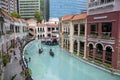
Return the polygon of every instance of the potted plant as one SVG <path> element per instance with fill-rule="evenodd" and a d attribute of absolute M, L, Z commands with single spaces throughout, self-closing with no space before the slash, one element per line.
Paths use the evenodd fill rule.
<path fill-rule="evenodd" d="M 32 73 L 30 68 L 27 68 L 20 73 L 25 79 L 25 80 L 29 80 L 31 77 Z"/>

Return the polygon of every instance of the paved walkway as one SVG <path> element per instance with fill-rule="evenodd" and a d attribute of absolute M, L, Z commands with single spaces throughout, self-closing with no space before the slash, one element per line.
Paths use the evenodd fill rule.
<path fill-rule="evenodd" d="M 20 52 L 18 48 L 15 49 L 16 56 L 18 59 L 19 60 L 14 59 L 14 57 L 13 53 L 10 53 L 11 57 L 10 64 L 9 62 L 5 68 L 4 73 L 4 79 L 2 80 L 11 80 L 11 77 L 15 75 L 16 73 L 16 76 L 14 80 L 24 80 L 24 79 L 20 74 L 20 73 L 22 70 L 22 68 L 20 64 L 19 65 L 20 56 Z"/>

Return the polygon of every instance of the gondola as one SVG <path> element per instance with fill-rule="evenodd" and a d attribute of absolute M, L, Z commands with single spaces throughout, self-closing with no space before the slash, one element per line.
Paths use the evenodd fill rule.
<path fill-rule="evenodd" d="M 52 57 L 54 57 L 54 51 L 53 53 L 52 49 L 50 49 L 50 52 L 49 52 Z"/>
<path fill-rule="evenodd" d="M 39 50 L 39 54 L 40 54 L 44 51 L 43 50 L 41 47 Z"/>

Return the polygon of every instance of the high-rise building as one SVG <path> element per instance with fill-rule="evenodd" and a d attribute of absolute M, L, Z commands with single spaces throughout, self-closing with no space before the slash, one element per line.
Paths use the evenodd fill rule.
<path fill-rule="evenodd" d="M 84 9 L 84 12 L 87 8 L 87 0 L 50 0 L 50 18 L 60 17 L 66 14 L 76 14 L 81 13 Z"/>
<path fill-rule="evenodd" d="M 19 14 L 20 14 L 22 18 L 30 18 L 34 17 L 35 10 L 36 11 L 40 11 L 40 0 L 19 0 Z"/>
<path fill-rule="evenodd" d="M 77 0 L 76 3 L 76 7 L 77 13 L 82 13 L 87 12 L 87 1 L 89 0 Z"/>
<path fill-rule="evenodd" d="M 17 12 L 17 0 L 0 0 L 0 8 L 5 11 L 9 13 L 13 13 L 11 12 L 15 11 Z"/>
<path fill-rule="evenodd" d="M 49 20 L 49 0 L 44 0 L 44 20 L 45 22 Z"/>

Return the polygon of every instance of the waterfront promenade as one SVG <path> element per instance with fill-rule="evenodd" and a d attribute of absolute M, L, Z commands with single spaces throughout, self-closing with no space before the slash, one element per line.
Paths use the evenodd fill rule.
<path fill-rule="evenodd" d="M 20 50 L 17 48 L 14 49 L 14 50 L 16 54 L 17 59 L 14 59 L 14 57 L 13 53 L 9 53 L 10 56 L 11 54 L 11 60 L 10 61 L 4 69 L 4 71 L 3 80 L 11 80 L 12 77 L 16 75 L 15 79 L 13 80 L 24 80 L 24 79 L 20 74 L 20 73 L 22 70 L 22 68 L 20 64 L 19 63 L 20 58 L 21 60 L 20 54 Z"/>

